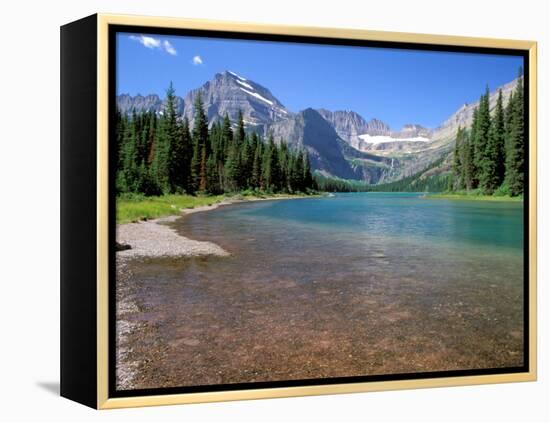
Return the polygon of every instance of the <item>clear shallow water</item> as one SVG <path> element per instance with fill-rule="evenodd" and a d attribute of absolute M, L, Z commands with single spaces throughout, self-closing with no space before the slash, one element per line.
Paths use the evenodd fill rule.
<path fill-rule="evenodd" d="M 520 366 L 523 358 L 523 208 L 521 203 L 458 201 L 420 198 L 418 194 L 340 194 L 335 197 L 261 202 L 233 205 L 210 212 L 189 215 L 171 224 L 179 233 L 190 238 L 215 242 L 231 253 L 231 257 L 148 261 L 131 263 L 133 293 L 142 311 L 132 317 L 146 327 L 138 341 L 149 345 L 133 358 L 145 362 L 135 380 L 136 387 L 178 386 L 225 383 Z"/>

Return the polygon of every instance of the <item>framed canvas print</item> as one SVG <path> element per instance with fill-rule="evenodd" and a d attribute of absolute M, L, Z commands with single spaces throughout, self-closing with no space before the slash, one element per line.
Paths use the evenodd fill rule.
<path fill-rule="evenodd" d="M 94 15 L 61 27 L 61 395 L 94 408 L 108 408 L 536 380 L 536 42 L 318 28 L 258 25 L 178 19 L 110 15 Z"/>

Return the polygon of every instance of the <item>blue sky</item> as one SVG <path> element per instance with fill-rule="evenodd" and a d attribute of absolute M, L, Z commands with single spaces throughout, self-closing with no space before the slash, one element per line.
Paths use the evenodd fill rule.
<path fill-rule="evenodd" d="M 118 33 L 117 38 L 117 94 L 125 93 L 146 95 L 154 93 L 163 97 L 167 87 L 172 80 L 177 94 L 184 97 L 189 90 L 199 87 L 219 72 L 231 70 L 268 88 L 289 110 L 296 112 L 308 107 L 336 110 L 354 110 L 367 119 L 379 118 L 397 130 L 405 123 L 418 123 L 428 127 L 436 127 L 464 103 L 477 100 L 487 84 L 491 90 L 515 78 L 523 59 L 519 57 L 476 54 L 435 52 L 270 42 L 230 40 L 196 37 L 130 34 Z"/>

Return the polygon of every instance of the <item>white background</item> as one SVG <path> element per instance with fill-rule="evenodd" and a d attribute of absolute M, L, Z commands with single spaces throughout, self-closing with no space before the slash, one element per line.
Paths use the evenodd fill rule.
<path fill-rule="evenodd" d="M 0 104 L 1 110 L 0 130 L 1 244 L 3 248 L 0 270 L 0 311 L 1 315 L 0 382 L 1 397 L 0 414 L 3 421 L 93 421 L 202 421 L 346 421 L 350 420 L 427 422 L 512 421 L 550 421 L 548 401 L 550 394 L 548 348 L 549 297 L 547 287 L 549 268 L 547 241 L 550 233 L 543 216 L 550 210 L 543 186 L 548 187 L 548 171 L 543 164 L 548 162 L 549 94 L 545 76 L 549 73 L 549 26 L 545 2 L 533 0 L 498 1 L 462 0 L 453 2 L 416 0 L 366 2 L 341 0 L 331 2 L 286 0 L 264 2 L 260 0 L 150 1 L 47 1 L 7 0 L 2 3 L 1 20 Z M 539 382 L 532 383 L 328 396 L 96 412 L 61 398 L 55 393 L 59 379 L 59 91 L 59 26 L 96 12 L 108 12 L 288 24 L 538 40 L 539 44 L 539 217 Z"/>

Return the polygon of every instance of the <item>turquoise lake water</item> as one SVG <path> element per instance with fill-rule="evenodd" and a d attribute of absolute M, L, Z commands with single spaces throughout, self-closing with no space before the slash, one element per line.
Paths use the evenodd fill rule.
<path fill-rule="evenodd" d="M 147 323 L 155 322 L 154 341 L 165 347 L 150 379 L 144 378 L 142 387 L 189 385 L 436 371 L 520 366 L 523 362 L 523 205 L 519 202 L 462 201 L 424 198 L 419 193 L 353 193 L 321 198 L 254 202 L 226 206 L 210 212 L 188 215 L 171 224 L 182 236 L 216 243 L 230 252 L 231 256 L 173 260 L 155 259 L 133 264 L 136 291 Z"/>
<path fill-rule="evenodd" d="M 342 231 L 362 236 L 407 237 L 457 245 L 469 245 L 475 248 L 479 247 L 508 248 L 518 250 L 523 249 L 523 204 L 515 202 L 499 202 L 465 201 L 438 199 L 428 199 L 417 193 L 350 193 L 328 198 L 305 199 L 294 201 L 275 201 L 265 204 L 261 203 L 226 211 L 222 217 L 250 219 L 250 223 L 261 224 L 261 220 L 287 222 L 293 225 L 318 226 L 319 230 Z"/>

